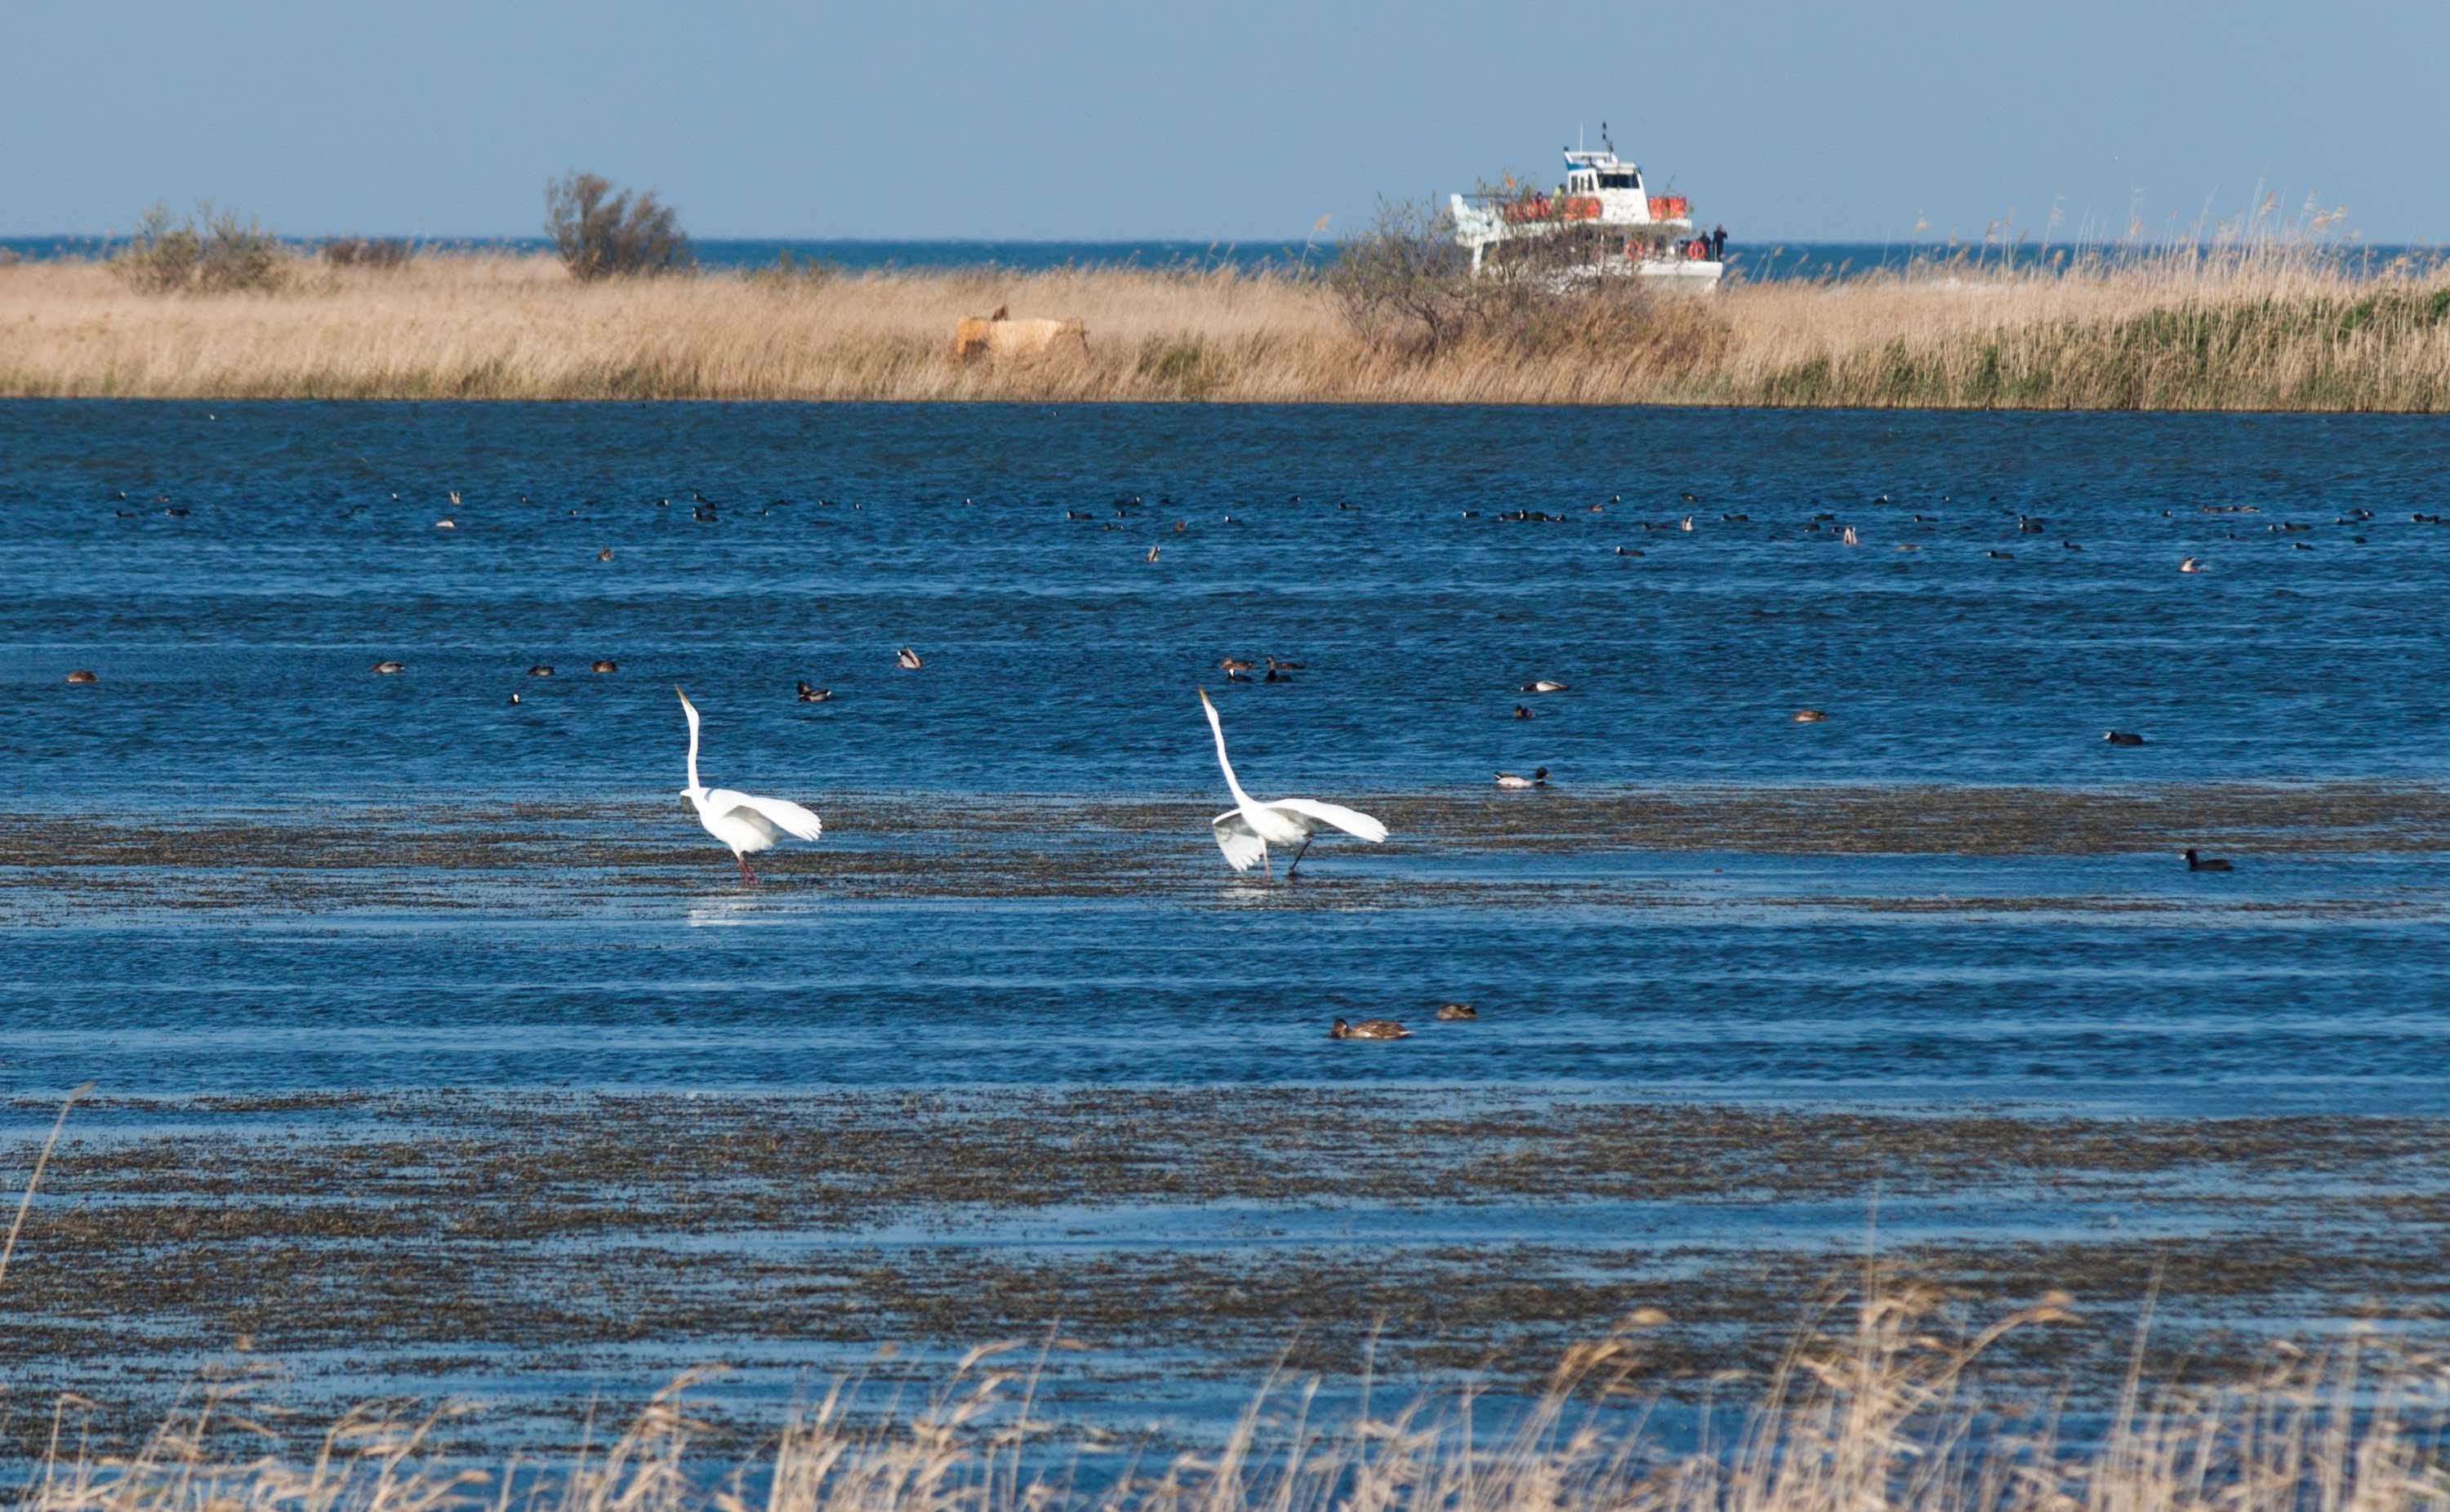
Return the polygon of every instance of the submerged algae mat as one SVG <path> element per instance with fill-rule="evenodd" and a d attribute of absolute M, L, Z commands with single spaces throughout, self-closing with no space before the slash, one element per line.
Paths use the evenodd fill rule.
<path fill-rule="evenodd" d="M 2220 785 L 2109 789 L 1929 785 L 1365 795 L 1353 800 L 1390 824 L 1391 840 L 1369 851 L 1331 835 L 1313 856 L 1310 876 L 1363 856 L 1387 867 L 1342 865 L 1338 890 L 1282 893 L 1283 906 L 1397 906 L 1464 902 L 1674 904 L 1662 888 L 1588 877 L 1473 871 L 1469 858 L 1716 853 L 1803 857 L 1951 855 L 1993 858 L 2172 853 L 2188 843 L 2248 853 L 2382 854 L 2450 850 L 2450 787 L 2390 783 L 2292 785 Z M 721 849 L 666 804 L 535 803 L 242 814 L 94 824 L 86 815 L 0 814 L 0 919 L 27 920 L 93 908 L 271 909 L 483 907 L 584 908 L 608 900 L 695 894 L 729 873 Z M 1206 831 L 1216 799 L 836 794 L 815 800 L 828 825 L 824 841 L 761 859 L 769 886 L 821 886 L 843 899 L 1083 898 L 1213 892 L 1221 870 Z M 1954 906 L 2016 906 L 2014 901 L 1963 899 Z"/>
<path fill-rule="evenodd" d="M 577 1437 L 593 1400 L 635 1401 L 680 1367 L 718 1360 L 735 1367 L 705 1403 L 713 1422 L 750 1434 L 770 1409 L 836 1369 L 926 1384 L 975 1344 L 1060 1334 L 1045 1407 L 1093 1423 L 1167 1401 L 1230 1412 L 1272 1365 L 1430 1388 L 1468 1371 L 1499 1388 L 1531 1387 L 1562 1348 L 1656 1307 L 1669 1321 L 1644 1333 L 1651 1378 L 1673 1392 L 1763 1369 L 1866 1259 L 1945 1287 L 1976 1313 L 2067 1289 L 2087 1322 L 2016 1337 L 2012 1364 L 2085 1396 L 2113 1389 L 2128 1363 L 2139 1304 L 2158 1290 L 2154 1367 L 2208 1373 L 2243 1367 L 2271 1336 L 2333 1328 L 2388 1296 L 2397 1325 L 2429 1338 L 2450 1288 L 2450 1120 L 2407 1117 L 2178 1119 L 1806 1112 L 1464 1092 L 1281 1089 L 732 1096 L 399 1094 L 185 1100 L 106 1098 L 78 1110 L 8 1277 L 12 1377 L 24 1388 L 84 1397 L 98 1443 L 125 1448 L 201 1370 L 240 1361 L 305 1432 L 372 1390 L 489 1403 L 476 1433 L 558 1446 Z M 10 1106 L 10 1166 L 29 1163 L 49 1110 L 29 1098 Z M 49 1413 L 17 1411 L 9 1453 L 39 1450 Z"/>

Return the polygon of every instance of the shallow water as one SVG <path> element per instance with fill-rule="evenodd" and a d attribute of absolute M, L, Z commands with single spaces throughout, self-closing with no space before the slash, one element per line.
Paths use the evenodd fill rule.
<path fill-rule="evenodd" d="M 1031 406 L 83 404 L 0 403 L 0 680 L 13 700 L 0 839 L 0 1093 L 21 1149 L 62 1087 L 100 1079 L 88 1140 L 255 1138 L 257 1113 L 198 1099 L 447 1087 L 507 1116 L 545 1095 L 1058 1096 L 1114 1087 L 1401 1097 L 1404 1117 L 1516 1098 L 1557 1106 L 2013 1115 L 2047 1143 L 2069 1114 L 2195 1121 L 2284 1112 L 2443 1119 L 2450 889 L 2441 810 L 2450 527 L 2437 525 L 2450 426 L 2421 418 Z M 1016 1220 L 946 1198 L 865 1218 L 855 1242 L 890 1249 L 951 1231 L 1040 1275 L 1156 1268 L 1194 1249 L 1266 1273 L 1290 1244 L 1323 1267 L 1519 1240 L 1565 1272 L 1629 1250 L 1662 1276 L 1692 1252 L 1835 1247 L 1883 1190 L 1875 1170 L 1799 1195 L 1762 1194 L 1740 1142 L 1719 1149 L 1725 1189 L 1664 1205 L 1573 1187 L 1571 1219 L 1534 1222 L 1544 1203 L 1299 1190 L 1218 1212 L 1172 1187 Z M 1987 1253 L 2128 1221 L 2117 1243 L 2251 1233 L 2274 1254 L 2373 1232 L 2329 1210 L 2284 1213 L 2270 1177 L 2176 1170 L 2080 1211 L 2049 1180 L 1920 1174 L 1901 1208 L 1911 1241 Z M 1295 884 L 1227 873 L 1205 830 L 1224 800 L 1194 688 L 1214 691 L 1249 785 L 1351 801 L 1397 821 L 1389 846 L 1322 841 Z M 755 891 L 682 812 L 678 682 L 705 710 L 708 779 L 815 804 L 826 839 L 767 858 Z M 515 1390 L 634 1392 L 702 1347 L 742 1349 L 752 1285 L 724 1336 L 647 1347 L 578 1334 L 540 1386 L 482 1363 L 530 1332 L 498 1297 L 460 1318 L 466 1378 Z M 93 1318 L 124 1334 L 89 1365 L 142 1358 L 150 1328 L 208 1350 L 221 1310 L 147 1294 Z M 893 1303 L 874 1333 L 948 1351 L 1046 1318 Z M 761 1214 L 734 1232 L 645 1234 L 673 1254 L 792 1253 L 835 1243 L 811 1218 Z M 1191 1334 L 1098 1339 L 1111 1379 L 1171 1373 Z M 1493 1310 L 1482 1343 L 1605 1319 L 1592 1301 Z M 1330 1017 L 1403 1017 L 1421 1032 L 1401 1044 L 1331 1043 Z M 99 1200 L 95 1146 L 72 1146 L 47 1204 Z M 367 1115 L 405 1150 L 436 1135 L 438 1115 L 410 1104 Z M 1227 685 L 1220 656 L 1300 661 L 1289 685 Z M 1296 1299 L 1246 1322 L 1254 1358 L 1309 1321 Z M 1398 1136 L 1376 1106 L 1357 1109 L 1319 1156 Z M 302 1334 L 294 1364 L 337 1393 L 391 1378 L 331 1367 Z M 2438 1195 L 2440 1173 L 2376 1158 L 2357 1180 Z M 2271 1293 L 2259 1320 L 2329 1318 L 2339 1297 Z M 278 1166 L 193 1202 L 279 1201 Z M 1538 766 L 1552 792 L 1497 795 L 1488 774 Z M 2230 876 L 2188 874 L 2181 844 L 2237 856 Z M 92 1237 L 89 1267 L 128 1263 L 126 1235 Z M 1478 1024 L 1429 1023 L 1444 998 L 1477 1002 Z M 39 1227 L 23 1283 L 46 1295 Z M 538 1262 L 585 1269 L 586 1237 Z"/>

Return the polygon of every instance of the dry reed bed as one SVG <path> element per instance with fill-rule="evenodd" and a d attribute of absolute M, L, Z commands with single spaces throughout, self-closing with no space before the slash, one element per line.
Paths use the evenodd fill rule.
<path fill-rule="evenodd" d="M 136 1455 L 107 1460 L 78 1447 L 76 1402 L 59 1405 L 52 1449 L 14 1498 L 29 1512 L 2416 1512 L 2450 1502 L 2441 1455 L 2445 1383 L 2440 1362 L 2353 1336 L 2320 1356 L 2275 1348 L 2260 1377 L 2222 1387 L 2149 1386 L 2132 1377 L 2105 1423 L 2070 1432 L 2048 1392 L 1986 1390 L 1984 1353 L 2012 1332 L 2080 1323 L 2059 1294 L 1981 1328 L 1959 1327 L 1939 1292 L 1907 1282 L 1871 1278 L 1849 1326 L 1809 1328 L 1764 1380 L 1729 1379 L 1716 1424 L 1741 1423 L 1724 1439 L 1675 1453 L 1648 1431 L 1642 1333 L 1665 1315 L 1643 1308 L 1605 1338 L 1568 1350 L 1533 1405 L 1508 1414 L 1479 1406 L 1470 1388 L 1419 1397 L 1393 1413 L 1312 1414 L 1313 1381 L 1270 1380 L 1218 1445 L 1169 1457 L 1157 1446 L 1044 1422 L 1038 1393 L 1048 1351 L 1069 1347 L 1051 1333 L 1036 1349 L 1008 1342 L 973 1350 L 927 1400 L 910 1405 L 846 1380 L 781 1425 L 758 1458 L 726 1475 L 692 1455 L 691 1372 L 658 1393 L 620 1437 L 558 1463 L 476 1467 L 447 1454 L 449 1409 L 421 1415 L 406 1403 L 377 1403 L 341 1418 L 302 1464 L 247 1446 L 272 1440 L 243 1374 L 208 1379 Z"/>
<path fill-rule="evenodd" d="M 1355 336 L 1317 280 L 1228 269 L 885 272 L 794 281 L 727 274 L 576 286 L 548 259 L 473 254 L 425 255 L 399 272 L 300 266 L 282 293 L 176 297 L 140 295 L 97 262 L 34 262 L 0 267 L 0 395 L 11 397 L 1631 402 L 1972 407 L 2439 411 L 2450 407 L 2450 277 L 2440 271 L 2357 278 L 2334 260 L 2280 249 L 2215 255 L 2190 249 L 2112 266 L 2012 273 L 1958 263 L 1836 282 L 1740 285 L 1707 300 L 1661 300 L 1642 320 L 1588 336 L 1489 337 L 1431 354 Z M 955 320 L 997 306 L 1086 321 L 1089 358 L 1019 364 L 956 363 L 946 350 Z"/>

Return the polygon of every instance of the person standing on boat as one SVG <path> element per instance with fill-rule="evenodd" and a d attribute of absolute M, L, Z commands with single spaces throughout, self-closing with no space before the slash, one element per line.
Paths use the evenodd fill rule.
<path fill-rule="evenodd" d="M 1710 238 L 1713 260 L 1723 262 L 1725 244 L 1727 240 L 1727 232 L 1722 223 L 1716 226 Z"/>

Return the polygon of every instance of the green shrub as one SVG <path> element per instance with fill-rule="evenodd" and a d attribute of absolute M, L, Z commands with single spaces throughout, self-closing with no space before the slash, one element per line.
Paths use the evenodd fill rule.
<path fill-rule="evenodd" d="M 686 234 L 679 226 L 675 209 L 661 203 L 653 191 L 614 193 L 611 183 L 597 175 L 574 171 L 547 184 L 547 229 L 558 254 L 574 278 L 586 282 L 610 277 L 656 275 L 690 270 L 696 265 Z"/>
<path fill-rule="evenodd" d="M 235 211 L 215 211 L 209 202 L 201 202 L 194 213 L 177 219 L 160 203 L 144 213 L 127 245 L 112 261 L 113 269 L 135 288 L 150 293 L 264 291 L 278 288 L 286 279 L 288 262 L 276 237 L 251 217 L 242 221 Z"/>
<path fill-rule="evenodd" d="M 787 249 L 779 252 L 773 263 L 750 271 L 746 278 L 752 286 L 773 292 L 786 293 L 813 291 L 840 276 L 842 269 L 838 263 L 824 258 L 797 259 Z"/>
<path fill-rule="evenodd" d="M 327 238 L 321 245 L 321 254 L 326 263 L 335 267 L 360 267 L 395 271 L 406 266 L 414 255 L 415 247 L 409 240 L 400 238 L 364 238 L 348 236 Z"/>

